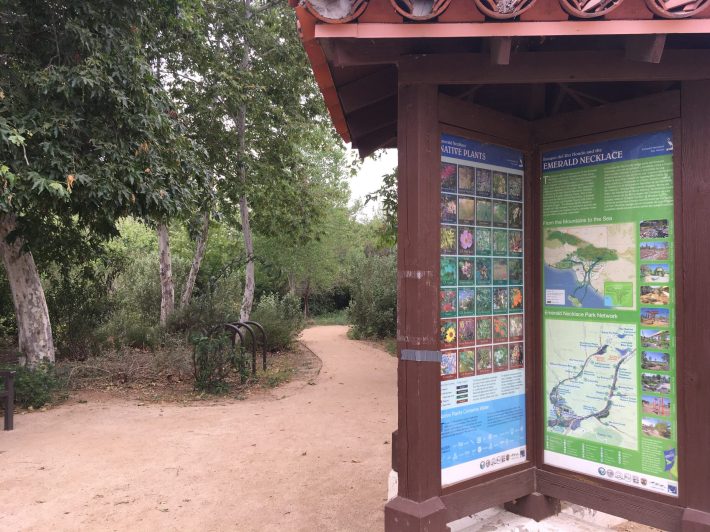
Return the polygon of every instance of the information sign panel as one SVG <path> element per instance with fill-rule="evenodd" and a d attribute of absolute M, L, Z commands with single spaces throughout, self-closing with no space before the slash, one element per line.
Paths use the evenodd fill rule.
<path fill-rule="evenodd" d="M 545 397 L 545 463 L 627 485 L 677 497 L 678 483 L 675 321 L 673 195 L 673 146 L 671 130 L 560 149 L 543 154 L 543 209 L 542 222 L 544 387 Z"/>
<path fill-rule="evenodd" d="M 440 343 L 442 351 L 441 378 L 441 450 L 442 484 L 449 485 L 526 461 L 525 401 L 525 381 L 523 229 L 523 154 L 515 150 L 443 134 L 441 146 L 441 238 Z"/>

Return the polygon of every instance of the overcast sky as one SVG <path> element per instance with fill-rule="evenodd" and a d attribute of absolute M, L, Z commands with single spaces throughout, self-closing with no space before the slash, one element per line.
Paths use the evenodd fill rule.
<path fill-rule="evenodd" d="M 364 161 L 358 174 L 350 180 L 351 196 L 351 203 L 359 199 L 364 199 L 367 194 L 371 193 L 380 188 L 382 184 L 382 179 L 384 175 L 391 172 L 397 165 L 397 149 L 382 150 L 378 159 L 368 158 Z M 370 202 L 364 210 L 363 215 L 369 218 L 374 214 L 378 207 Z"/>

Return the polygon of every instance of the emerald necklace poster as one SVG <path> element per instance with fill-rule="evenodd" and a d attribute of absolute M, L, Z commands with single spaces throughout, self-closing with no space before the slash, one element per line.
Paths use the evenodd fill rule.
<path fill-rule="evenodd" d="M 676 372 L 675 309 L 673 146 L 671 130 L 558 149 L 543 154 L 543 213 L 542 218 L 543 332 L 545 411 L 545 463 L 642 489 L 677 497 L 678 491 Z"/>

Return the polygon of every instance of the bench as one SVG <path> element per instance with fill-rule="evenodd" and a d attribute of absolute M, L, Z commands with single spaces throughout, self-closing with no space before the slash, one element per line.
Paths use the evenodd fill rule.
<path fill-rule="evenodd" d="M 0 392 L 0 401 L 3 405 L 4 411 L 4 431 L 13 430 L 14 404 L 14 382 L 15 372 L 9 371 L 0 371 L 0 377 L 3 381 L 4 387 Z"/>

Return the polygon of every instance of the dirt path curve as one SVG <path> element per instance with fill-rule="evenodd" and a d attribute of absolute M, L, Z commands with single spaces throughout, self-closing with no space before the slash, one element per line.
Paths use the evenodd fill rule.
<path fill-rule="evenodd" d="M 0 432 L 0 530 L 212 530 L 261 531 L 382 530 L 391 449 L 391 432 L 396 424 L 396 360 L 380 349 L 346 339 L 346 327 L 332 326 L 307 329 L 301 338 L 324 362 L 320 374 L 308 383 L 304 380 L 292 382 L 263 397 L 205 405 L 148 404 L 140 407 L 135 401 L 113 401 L 70 405 L 17 418 L 14 432 Z"/>

